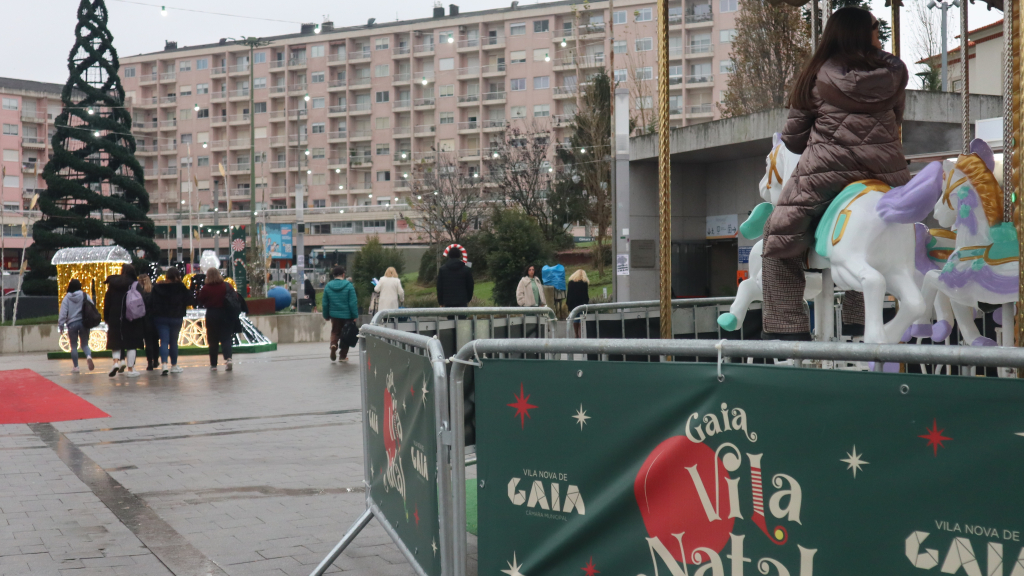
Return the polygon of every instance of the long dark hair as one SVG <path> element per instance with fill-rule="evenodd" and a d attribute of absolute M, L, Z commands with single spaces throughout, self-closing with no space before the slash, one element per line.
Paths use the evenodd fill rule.
<path fill-rule="evenodd" d="M 855 7 L 845 7 L 834 12 L 827 22 L 818 45 L 797 78 L 790 96 L 789 107 L 806 110 L 812 108 L 812 93 L 818 72 L 827 61 L 834 60 L 841 65 L 854 70 L 873 70 L 887 65 L 880 52 L 872 43 L 872 33 L 879 23 L 869 11 Z"/>

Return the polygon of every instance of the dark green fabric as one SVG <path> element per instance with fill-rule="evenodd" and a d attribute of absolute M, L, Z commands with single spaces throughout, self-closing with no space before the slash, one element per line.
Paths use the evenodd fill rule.
<path fill-rule="evenodd" d="M 354 319 L 358 317 L 358 305 L 356 292 L 354 287 L 350 281 L 346 279 L 335 278 L 325 286 L 322 299 L 322 313 L 324 319 L 336 318 L 341 319 Z"/>

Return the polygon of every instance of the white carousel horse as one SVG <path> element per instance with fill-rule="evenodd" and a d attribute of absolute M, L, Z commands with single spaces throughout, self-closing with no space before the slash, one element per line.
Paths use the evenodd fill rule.
<path fill-rule="evenodd" d="M 981 335 L 974 322 L 973 308 L 980 302 L 1004 305 L 1002 312 L 1003 321 L 1012 325 L 1013 303 L 1018 300 L 1019 280 L 1019 254 L 1017 234 L 1012 223 L 1002 222 L 1003 208 L 1003 193 L 992 171 L 995 167 L 994 154 L 984 141 L 977 139 L 971 143 L 971 153 L 959 156 L 955 163 L 947 161 L 943 193 L 933 210 L 939 223 L 956 231 L 956 247 L 941 270 L 930 271 L 925 275 L 924 288 L 926 298 L 941 291 L 954 303 L 953 311 L 964 339 L 974 346 L 993 346 L 996 342 Z"/>

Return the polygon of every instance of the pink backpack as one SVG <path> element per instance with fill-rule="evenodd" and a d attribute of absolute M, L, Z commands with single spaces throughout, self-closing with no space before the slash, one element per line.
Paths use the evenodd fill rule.
<path fill-rule="evenodd" d="M 144 300 L 142 294 L 138 289 L 138 282 L 136 281 L 131 286 L 126 296 L 124 313 L 126 320 L 133 321 L 143 317 L 146 313 Z"/>

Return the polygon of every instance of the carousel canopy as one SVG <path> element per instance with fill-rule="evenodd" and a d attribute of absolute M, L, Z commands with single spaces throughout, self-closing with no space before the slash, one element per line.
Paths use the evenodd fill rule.
<path fill-rule="evenodd" d="M 132 263 L 131 255 L 123 248 L 119 246 L 98 246 L 96 247 L 88 247 L 66 248 L 58 250 L 51 260 L 51 264 L 58 265 L 96 263 Z"/>

